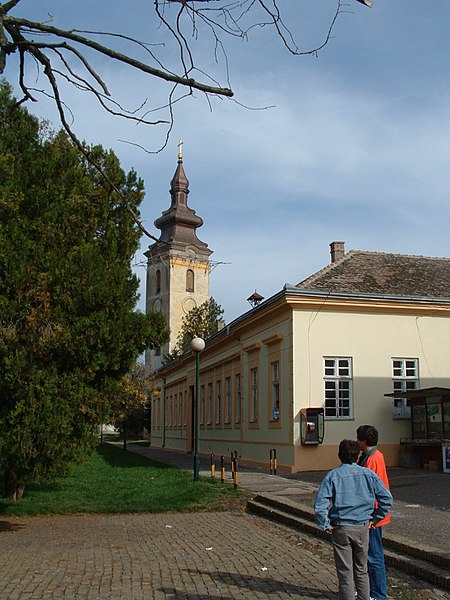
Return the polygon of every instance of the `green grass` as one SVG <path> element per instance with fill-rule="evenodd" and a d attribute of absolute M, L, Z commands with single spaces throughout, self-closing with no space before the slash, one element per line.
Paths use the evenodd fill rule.
<path fill-rule="evenodd" d="M 103 443 L 85 464 L 76 466 L 70 476 L 39 484 L 26 485 L 24 497 L 20 502 L 12 503 L 0 497 L 0 514 L 12 516 L 89 513 L 169 512 L 240 509 L 244 501 L 241 493 L 230 486 L 221 484 L 218 479 L 202 478 L 194 483 L 192 473 L 151 461 L 138 455 Z M 1 477 L 0 492 L 3 495 L 3 477 Z"/>

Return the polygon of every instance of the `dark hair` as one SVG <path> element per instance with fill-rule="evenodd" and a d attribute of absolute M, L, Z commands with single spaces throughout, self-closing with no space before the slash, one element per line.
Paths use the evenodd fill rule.
<path fill-rule="evenodd" d="M 351 464 L 356 462 L 358 458 L 360 451 L 358 444 L 355 440 L 344 439 L 340 442 L 339 447 L 338 456 L 342 463 Z"/>
<path fill-rule="evenodd" d="M 356 432 L 358 440 L 365 442 L 367 446 L 372 447 L 377 445 L 378 441 L 378 430 L 374 426 L 370 425 L 363 425 L 358 428 Z"/>

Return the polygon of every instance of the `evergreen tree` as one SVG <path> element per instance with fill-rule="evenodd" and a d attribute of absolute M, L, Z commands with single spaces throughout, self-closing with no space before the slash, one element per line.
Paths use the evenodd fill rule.
<path fill-rule="evenodd" d="M 114 152 L 96 146 L 88 148 L 121 193 L 121 198 L 78 151 L 63 133 L 55 133 L 17 104 L 8 85 L 0 84 L 0 470 L 4 471 L 6 496 L 19 500 L 27 481 L 63 474 L 72 460 L 78 459 L 96 442 L 92 432 L 101 421 L 106 422 L 111 412 L 109 400 L 120 391 L 120 382 L 146 347 L 158 347 L 167 339 L 166 326 L 160 314 L 145 315 L 135 311 L 138 281 L 131 269 L 131 260 L 138 247 L 140 234 L 128 208 L 137 212 L 143 197 L 143 184 L 134 171 L 125 175 Z"/>

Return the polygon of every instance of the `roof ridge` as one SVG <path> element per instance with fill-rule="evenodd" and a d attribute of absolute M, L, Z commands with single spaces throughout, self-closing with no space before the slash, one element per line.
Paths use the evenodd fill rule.
<path fill-rule="evenodd" d="M 333 262 L 328 264 L 324 267 L 318 271 L 314 273 L 305 279 L 296 284 L 296 288 L 303 284 L 307 282 L 313 282 L 320 276 L 346 261 L 351 254 L 356 251 L 350 250 L 349 252 L 345 253 L 343 257 Z"/>
<path fill-rule="evenodd" d="M 443 260 L 445 261 L 450 260 L 450 257 L 440 256 L 414 255 L 416 254 L 406 254 L 391 252 L 372 251 L 362 250 L 350 250 L 345 256 L 348 254 L 363 254 L 385 256 L 393 256 L 405 258 L 421 258 L 431 260 Z"/>

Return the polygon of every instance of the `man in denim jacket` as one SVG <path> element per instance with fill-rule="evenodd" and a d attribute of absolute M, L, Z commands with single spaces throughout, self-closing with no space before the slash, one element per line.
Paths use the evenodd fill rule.
<path fill-rule="evenodd" d="M 351 440 L 344 440 L 340 442 L 338 455 L 342 464 L 325 476 L 317 493 L 314 503 L 317 525 L 331 534 L 335 561 L 339 584 L 339 600 L 355 600 L 355 586 L 358 600 L 369 600 L 369 581 L 367 567 L 368 539 L 369 528 L 374 526 L 385 517 L 392 504 L 392 496 L 378 476 L 372 471 L 356 464 L 359 453 L 358 442 Z"/>

